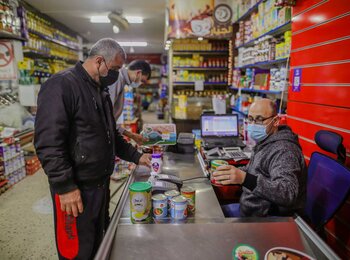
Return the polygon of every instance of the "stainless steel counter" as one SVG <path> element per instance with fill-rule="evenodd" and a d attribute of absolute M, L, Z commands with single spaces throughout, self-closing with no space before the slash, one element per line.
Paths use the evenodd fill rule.
<path fill-rule="evenodd" d="M 224 218 L 220 205 L 208 180 L 204 179 L 191 180 L 185 183 L 196 189 L 196 212 L 194 216 L 183 222 L 174 222 L 169 218 L 161 224 L 132 224 L 130 220 L 128 187 L 132 182 L 148 180 L 149 170 L 139 166 L 129 179 L 110 224 L 109 228 L 101 245 L 95 259 L 157 259 L 232 259 L 232 251 L 236 244 L 241 243 L 250 245 L 257 249 L 262 260 L 268 249 L 279 246 L 288 247 L 302 251 L 318 259 L 337 259 L 336 255 L 325 245 L 313 231 L 308 229 L 302 220 L 289 218 L 249 218 L 242 219 L 236 218 Z M 197 158 L 192 155 L 165 153 L 163 173 L 175 175 L 183 179 L 204 176 Z"/>
<path fill-rule="evenodd" d="M 202 172 L 197 158 L 192 155 L 177 154 L 171 153 L 166 153 L 164 156 L 164 165 L 162 173 L 176 176 L 184 180 L 197 177 L 204 177 L 201 179 L 196 179 L 184 182 L 184 186 L 188 185 L 192 187 L 196 190 L 196 211 L 194 215 L 189 217 L 185 222 L 187 223 L 194 222 L 199 219 L 225 218 L 216 196 L 208 179 L 206 179 Z M 133 175 L 133 182 L 143 181 L 147 181 L 150 175 L 150 170 L 145 167 L 139 167 Z M 125 223 L 131 223 L 130 218 L 130 204 L 126 203 L 123 210 L 120 222 Z M 169 217 L 161 223 L 171 223 L 172 221 Z M 129 195 L 127 199 L 129 202 Z"/>

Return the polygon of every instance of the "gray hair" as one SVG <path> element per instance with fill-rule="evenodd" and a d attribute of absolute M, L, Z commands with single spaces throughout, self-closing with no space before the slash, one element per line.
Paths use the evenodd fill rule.
<path fill-rule="evenodd" d="M 117 41 L 111 38 L 103 38 L 98 41 L 92 46 L 90 51 L 89 53 L 89 57 L 99 56 L 103 56 L 105 58 L 106 62 L 108 62 L 112 60 L 117 56 L 115 55 L 120 55 L 125 61 L 126 59 L 126 53 L 124 49 L 119 45 Z"/>

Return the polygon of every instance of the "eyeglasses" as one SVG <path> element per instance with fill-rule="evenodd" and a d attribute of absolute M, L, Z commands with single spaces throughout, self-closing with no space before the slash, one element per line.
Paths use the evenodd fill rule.
<path fill-rule="evenodd" d="M 253 117 L 249 116 L 248 117 L 246 120 L 246 122 L 250 124 L 254 122 L 254 123 L 258 125 L 262 125 L 264 122 L 265 121 L 276 116 L 277 115 L 272 115 L 272 116 L 265 118 L 264 118 L 260 116 L 258 116 L 258 117 L 254 119 Z"/>

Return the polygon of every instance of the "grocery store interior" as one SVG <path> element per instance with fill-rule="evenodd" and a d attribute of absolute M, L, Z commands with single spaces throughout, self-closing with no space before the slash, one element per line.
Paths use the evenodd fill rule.
<path fill-rule="evenodd" d="M 311 259 L 350 259 L 350 2 L 345 0 L 105 0 L 0 0 L 0 259 Z"/>

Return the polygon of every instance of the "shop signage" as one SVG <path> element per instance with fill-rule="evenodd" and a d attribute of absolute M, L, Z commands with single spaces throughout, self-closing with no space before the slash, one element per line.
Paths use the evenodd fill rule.
<path fill-rule="evenodd" d="M 12 80 L 16 79 L 17 74 L 15 66 L 14 57 L 14 51 L 12 43 L 9 41 L 0 41 L 0 80 Z"/>
<path fill-rule="evenodd" d="M 293 76 L 293 80 L 292 91 L 295 92 L 300 92 L 301 88 L 301 83 L 302 69 L 300 68 L 296 68 L 295 70 L 294 68 Z"/>
<path fill-rule="evenodd" d="M 167 9 L 168 13 L 167 34 L 168 38 L 195 38 L 202 37 L 216 39 L 231 38 L 233 34 L 232 19 L 233 13 L 232 11 L 233 1 L 231 0 L 169 0 Z"/>

